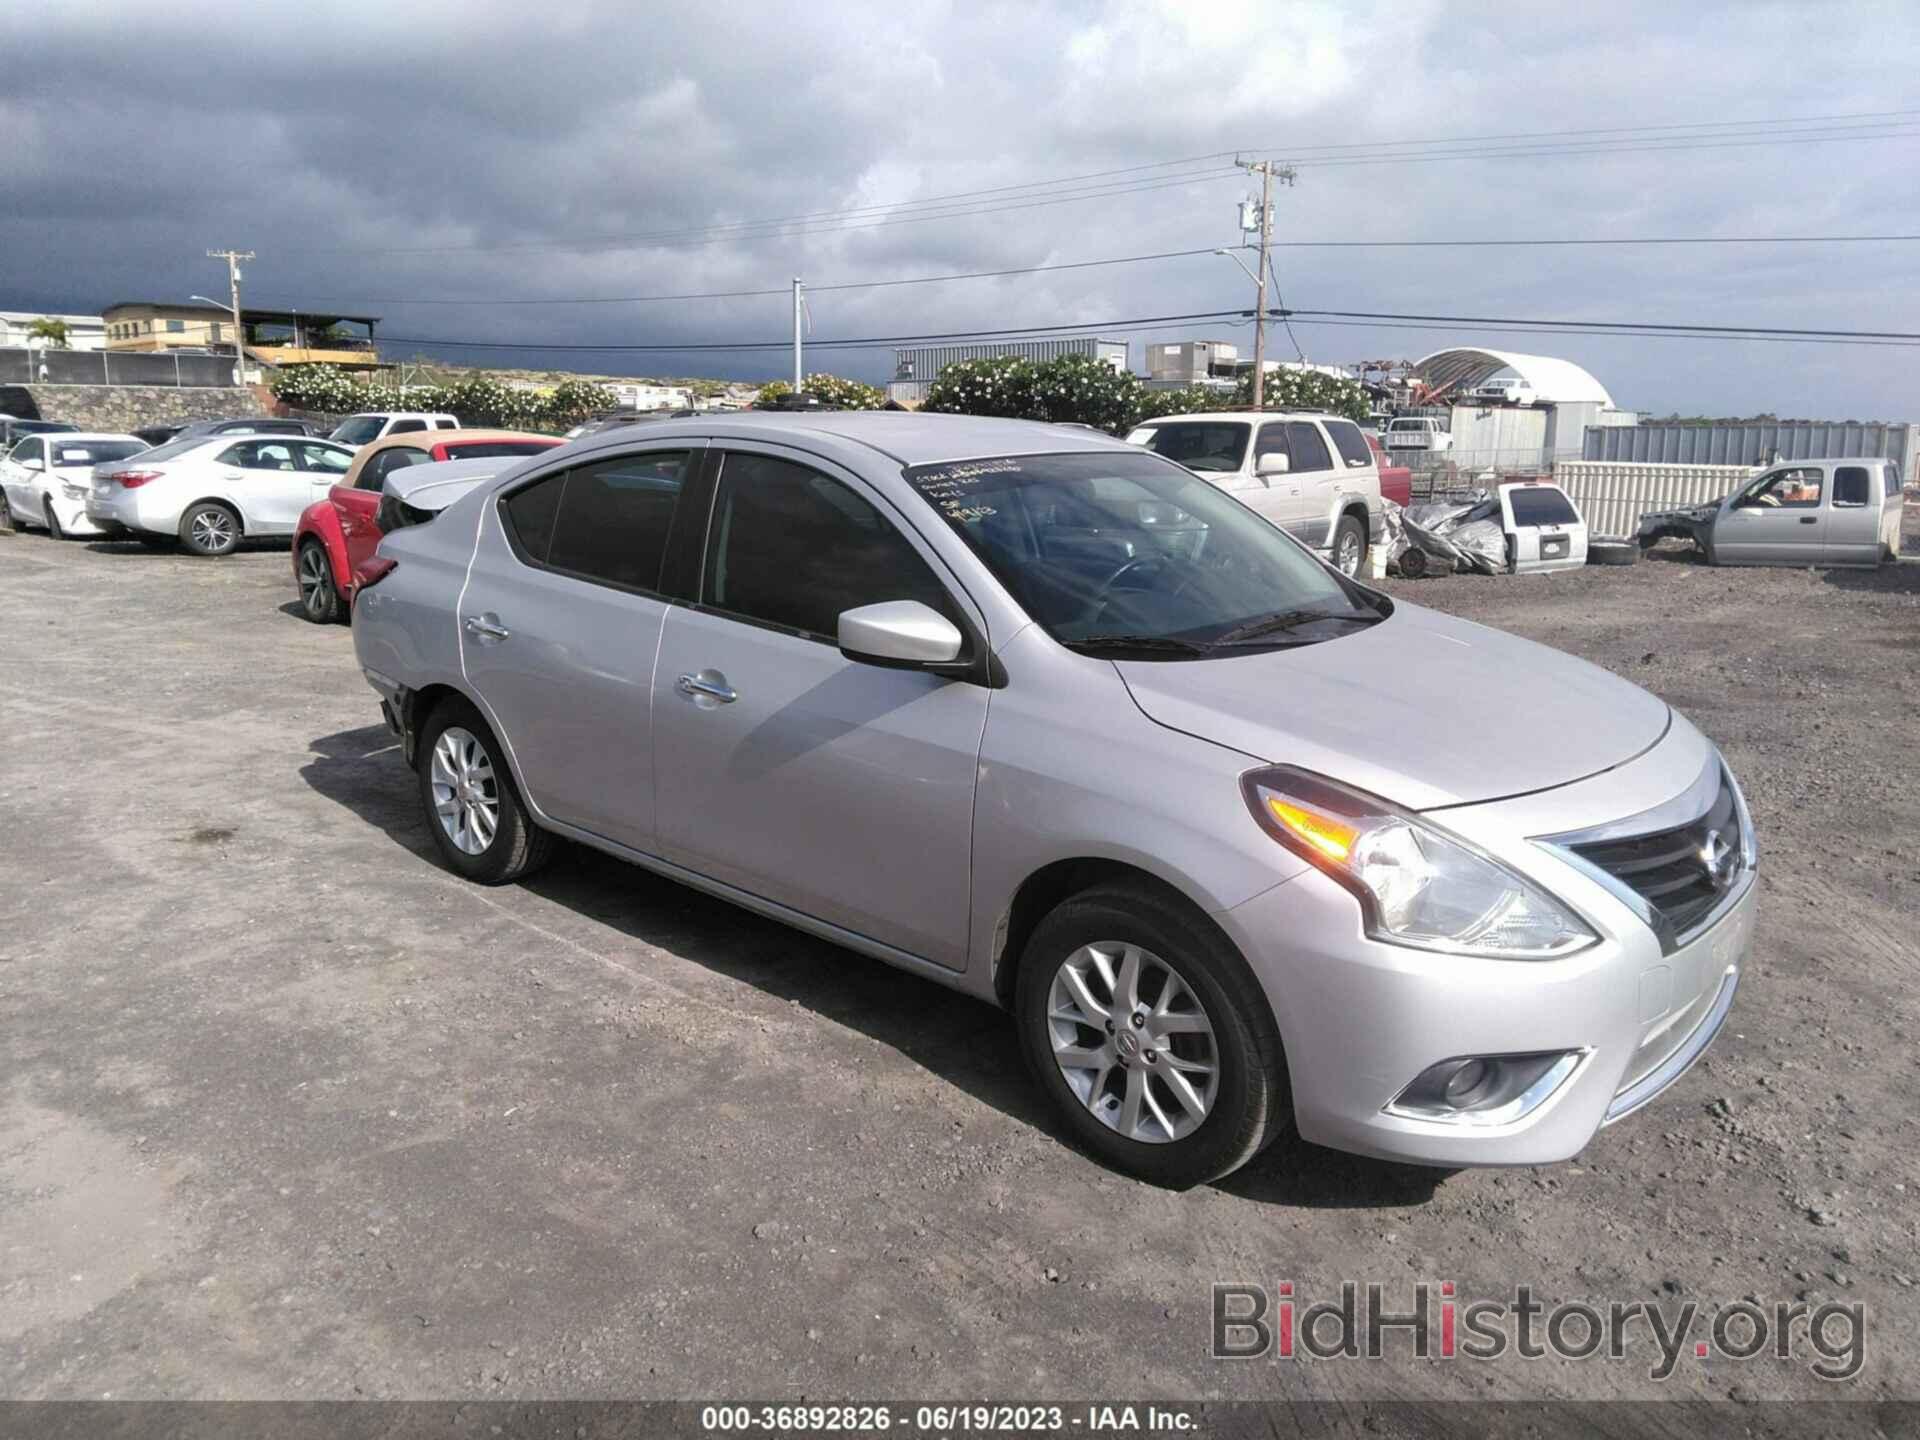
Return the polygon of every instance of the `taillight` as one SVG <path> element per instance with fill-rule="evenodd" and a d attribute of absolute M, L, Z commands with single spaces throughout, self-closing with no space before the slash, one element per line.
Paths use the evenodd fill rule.
<path fill-rule="evenodd" d="M 164 472 L 156 470 L 126 470 L 112 473 L 111 478 L 127 489 L 138 488 L 152 481 L 163 478 Z"/>
<path fill-rule="evenodd" d="M 362 564 L 355 573 L 356 593 L 363 592 L 383 580 L 397 568 L 397 561 L 379 554 Z"/>

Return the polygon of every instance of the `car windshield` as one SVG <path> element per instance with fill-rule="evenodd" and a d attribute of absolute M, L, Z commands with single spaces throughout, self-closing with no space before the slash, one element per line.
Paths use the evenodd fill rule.
<path fill-rule="evenodd" d="M 53 444 L 54 464 L 58 467 L 99 464 L 121 460 L 146 451 L 148 447 L 136 441 L 90 440 L 73 444 L 57 443 Z"/>
<path fill-rule="evenodd" d="M 1236 421 L 1185 421 L 1147 427 L 1141 442 L 1150 450 L 1196 472 L 1233 472 L 1239 469 L 1244 458 L 1251 429 L 1247 423 Z"/>
<path fill-rule="evenodd" d="M 1151 455 L 1102 452 L 1009 457 L 913 467 L 904 472 L 909 483 L 955 530 L 1034 620 L 1063 644 L 1093 652 L 1180 659 L 1246 647 L 1294 645 L 1334 638 L 1390 614 L 1391 602 L 1341 578 L 1280 531 L 1203 479 Z"/>
<path fill-rule="evenodd" d="M 376 415 L 350 417 L 333 430 L 328 438 L 340 443 L 356 446 L 362 445 L 378 437 L 384 423 L 384 417 Z"/>

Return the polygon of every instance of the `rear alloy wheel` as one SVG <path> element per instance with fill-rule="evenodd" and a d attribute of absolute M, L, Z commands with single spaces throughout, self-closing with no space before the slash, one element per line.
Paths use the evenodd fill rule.
<path fill-rule="evenodd" d="M 1365 530 L 1360 521 L 1352 515 L 1343 516 L 1336 527 L 1331 548 L 1331 559 L 1335 568 L 1350 578 L 1357 578 L 1364 562 L 1367 547 Z"/>
<path fill-rule="evenodd" d="M 179 533 L 181 543 L 192 553 L 204 557 L 223 557 L 232 553 L 237 546 L 241 531 L 239 517 L 224 504 L 208 502 L 191 507 L 182 518 Z"/>
<path fill-rule="evenodd" d="M 302 608 L 305 617 L 315 624 L 330 624 L 340 620 L 343 609 L 340 596 L 335 584 L 329 559 L 322 544 L 308 540 L 301 547 L 296 565 L 296 574 Z"/>
<path fill-rule="evenodd" d="M 1160 893 L 1117 886 L 1090 890 L 1063 903 L 1037 926 L 1019 962 L 1014 1009 L 1029 1066 L 1079 1143 L 1111 1167 L 1162 1185 L 1183 1188 L 1211 1180 L 1238 1168 L 1290 1125 L 1291 1107 L 1284 1055 L 1270 1005 L 1236 950 L 1201 916 Z"/>
<path fill-rule="evenodd" d="M 497 743 L 477 710 L 465 700 L 447 699 L 434 710 L 419 738 L 416 762 L 422 802 L 433 841 L 448 866 L 466 878 L 487 885 L 508 884 L 532 873 L 550 858 L 556 838 L 532 824 L 520 800 Z"/>

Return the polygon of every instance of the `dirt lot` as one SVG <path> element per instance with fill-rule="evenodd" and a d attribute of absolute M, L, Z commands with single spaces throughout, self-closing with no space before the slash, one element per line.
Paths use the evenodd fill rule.
<path fill-rule="evenodd" d="M 1062 1143 L 1028 1087 L 1010 1031 L 996 1012 L 593 854 L 571 851 L 530 887 L 482 892 L 434 863 L 407 775 L 353 664 L 350 633 L 298 620 L 284 551 L 214 561 L 0 534 L 0 1390 L 6 1396 L 1201 1397 L 1878 1396 L 1915 1394 L 1920 1051 L 1920 814 L 1907 727 L 1920 704 L 1920 563 L 1872 575 L 1707 570 L 1677 559 L 1541 579 L 1391 582 L 1396 593 L 1581 653 L 1667 697 L 1722 745 L 1748 788 L 1766 849 L 1758 944 L 1733 1022 L 1695 1073 L 1564 1168 L 1440 1175 L 1285 1145 L 1221 1186 L 1173 1195 L 1111 1176 Z M 1807 1359 L 1685 1359 L 1663 1384 L 1641 1339 L 1626 1361 L 1414 1359 L 1398 1338 L 1383 1361 L 1209 1360 L 1209 1282 L 1292 1280 L 1304 1301 L 1334 1294 L 1350 1278 L 1407 1302 L 1414 1280 L 1453 1281 L 1462 1300 L 1510 1295 L 1685 1304 L 1834 1299 L 1867 1307 L 1866 1369 L 1849 1385 L 1815 1379 Z"/>

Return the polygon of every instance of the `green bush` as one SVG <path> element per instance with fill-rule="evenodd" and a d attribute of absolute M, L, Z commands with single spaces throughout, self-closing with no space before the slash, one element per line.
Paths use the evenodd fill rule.
<path fill-rule="evenodd" d="M 921 408 L 926 411 L 1006 418 L 1038 418 L 1039 404 L 1036 392 L 1038 366 L 1020 357 L 999 357 L 957 362 L 946 367 L 932 383 Z"/>

